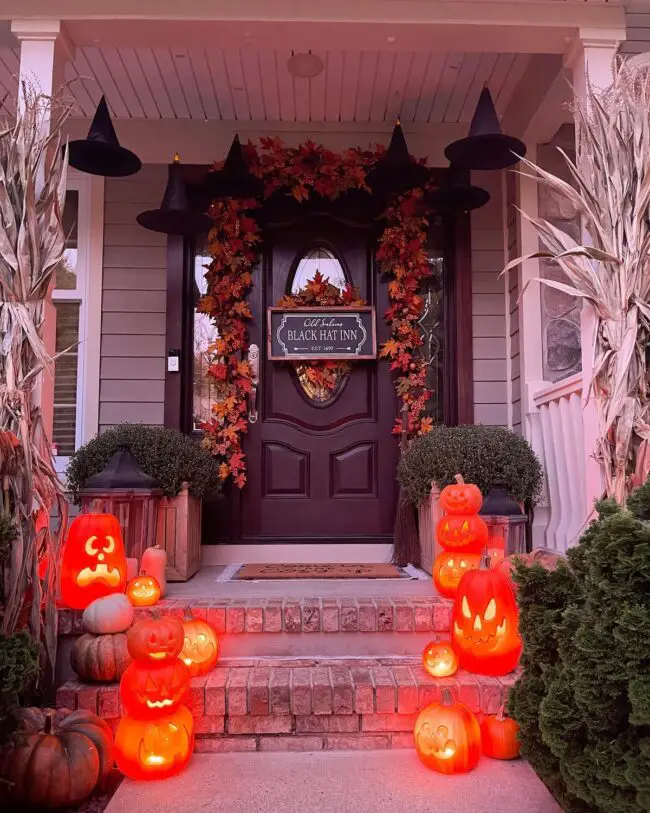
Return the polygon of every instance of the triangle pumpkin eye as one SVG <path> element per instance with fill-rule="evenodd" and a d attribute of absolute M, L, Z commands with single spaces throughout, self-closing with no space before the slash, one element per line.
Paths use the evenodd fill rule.
<path fill-rule="evenodd" d="M 466 596 L 463 595 L 461 605 L 462 612 L 466 619 L 471 619 L 471 613 Z"/>
<path fill-rule="evenodd" d="M 486 609 L 484 614 L 484 618 L 486 621 L 490 621 L 494 619 L 496 615 L 496 602 L 493 597 L 489 602 Z"/>

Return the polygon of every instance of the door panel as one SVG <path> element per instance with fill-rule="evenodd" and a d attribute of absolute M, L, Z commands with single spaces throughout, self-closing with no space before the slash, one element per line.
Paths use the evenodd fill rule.
<path fill-rule="evenodd" d="M 374 360 L 353 363 L 351 372 L 331 401 L 319 404 L 310 399 L 301 386 L 292 364 L 267 360 L 265 310 L 290 290 L 292 277 L 300 260 L 314 245 L 326 245 L 342 264 L 347 278 L 360 290 L 360 296 L 377 307 L 379 343 L 388 337 L 382 315 L 387 306 L 387 285 L 377 278 L 372 259 L 373 249 L 369 230 L 343 225 L 331 217 L 317 216 L 291 226 L 274 229 L 265 235 L 266 254 L 251 297 L 253 316 L 251 340 L 261 348 L 258 420 L 250 425 L 245 445 L 248 463 L 248 482 L 242 494 L 242 537 L 249 540 L 344 542 L 348 540 L 391 541 L 396 497 L 395 469 L 397 458 L 397 443 L 391 432 L 396 412 L 396 402 L 388 364 Z"/>

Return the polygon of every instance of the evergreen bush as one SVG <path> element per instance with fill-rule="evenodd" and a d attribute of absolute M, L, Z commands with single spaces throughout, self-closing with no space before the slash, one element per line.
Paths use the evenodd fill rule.
<path fill-rule="evenodd" d="M 6 743 L 10 738 L 15 728 L 15 713 L 36 683 L 39 673 L 39 652 L 37 647 L 26 632 L 0 636 L 0 746 Z"/>
<path fill-rule="evenodd" d="M 197 440 L 174 429 L 157 426 L 123 423 L 101 434 L 82 446 L 71 456 L 67 471 L 67 484 L 75 502 L 79 503 L 79 492 L 89 477 L 102 471 L 120 445 L 128 445 L 132 453 L 143 471 L 156 479 L 165 496 L 172 497 L 178 494 L 184 481 L 188 483 L 190 493 L 198 498 L 208 498 L 217 494 L 220 490 L 219 465 L 222 461 L 203 448 Z"/>
<path fill-rule="evenodd" d="M 592 523 L 576 547 L 568 551 L 568 563 L 549 573 L 540 567 L 518 566 L 514 576 L 519 587 L 520 627 L 524 643 L 523 672 L 510 695 L 509 710 L 521 727 L 522 752 L 569 813 L 639 813 L 650 810 L 650 523 L 645 519 L 650 487 L 645 485 L 629 503 L 635 514 L 607 501 L 599 505 L 599 518 Z"/>
<path fill-rule="evenodd" d="M 430 433 L 414 439 L 399 462 L 397 477 L 409 500 L 417 505 L 428 496 L 433 481 L 441 488 L 453 482 L 455 474 L 461 474 L 467 482 L 475 483 L 484 495 L 497 483 L 504 483 L 516 500 L 533 505 L 539 497 L 542 481 L 542 470 L 540 462 L 526 440 L 505 428 L 480 425 L 464 425 L 455 427 L 435 426 Z"/>

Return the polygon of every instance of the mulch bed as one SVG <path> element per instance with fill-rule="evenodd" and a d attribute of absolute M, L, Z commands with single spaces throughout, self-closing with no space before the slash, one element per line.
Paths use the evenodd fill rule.
<path fill-rule="evenodd" d="M 103 813 L 120 784 L 123 778 L 122 774 L 115 770 L 108 775 L 106 785 L 102 790 L 97 790 L 94 794 L 79 805 L 69 807 L 61 809 L 61 813 Z"/>

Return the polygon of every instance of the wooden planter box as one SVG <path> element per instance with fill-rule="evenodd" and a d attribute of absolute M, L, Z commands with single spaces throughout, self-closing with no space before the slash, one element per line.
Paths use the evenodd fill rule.
<path fill-rule="evenodd" d="M 439 504 L 440 490 L 433 482 L 430 496 L 420 504 L 418 522 L 421 553 L 421 568 L 432 575 L 434 561 L 439 549 L 435 537 L 435 529 L 442 512 Z"/>
<path fill-rule="evenodd" d="M 186 483 L 175 498 L 162 498 L 158 513 L 156 544 L 164 548 L 167 554 L 166 578 L 170 581 L 187 581 L 199 570 L 201 562 L 201 501 L 190 495 Z"/>

